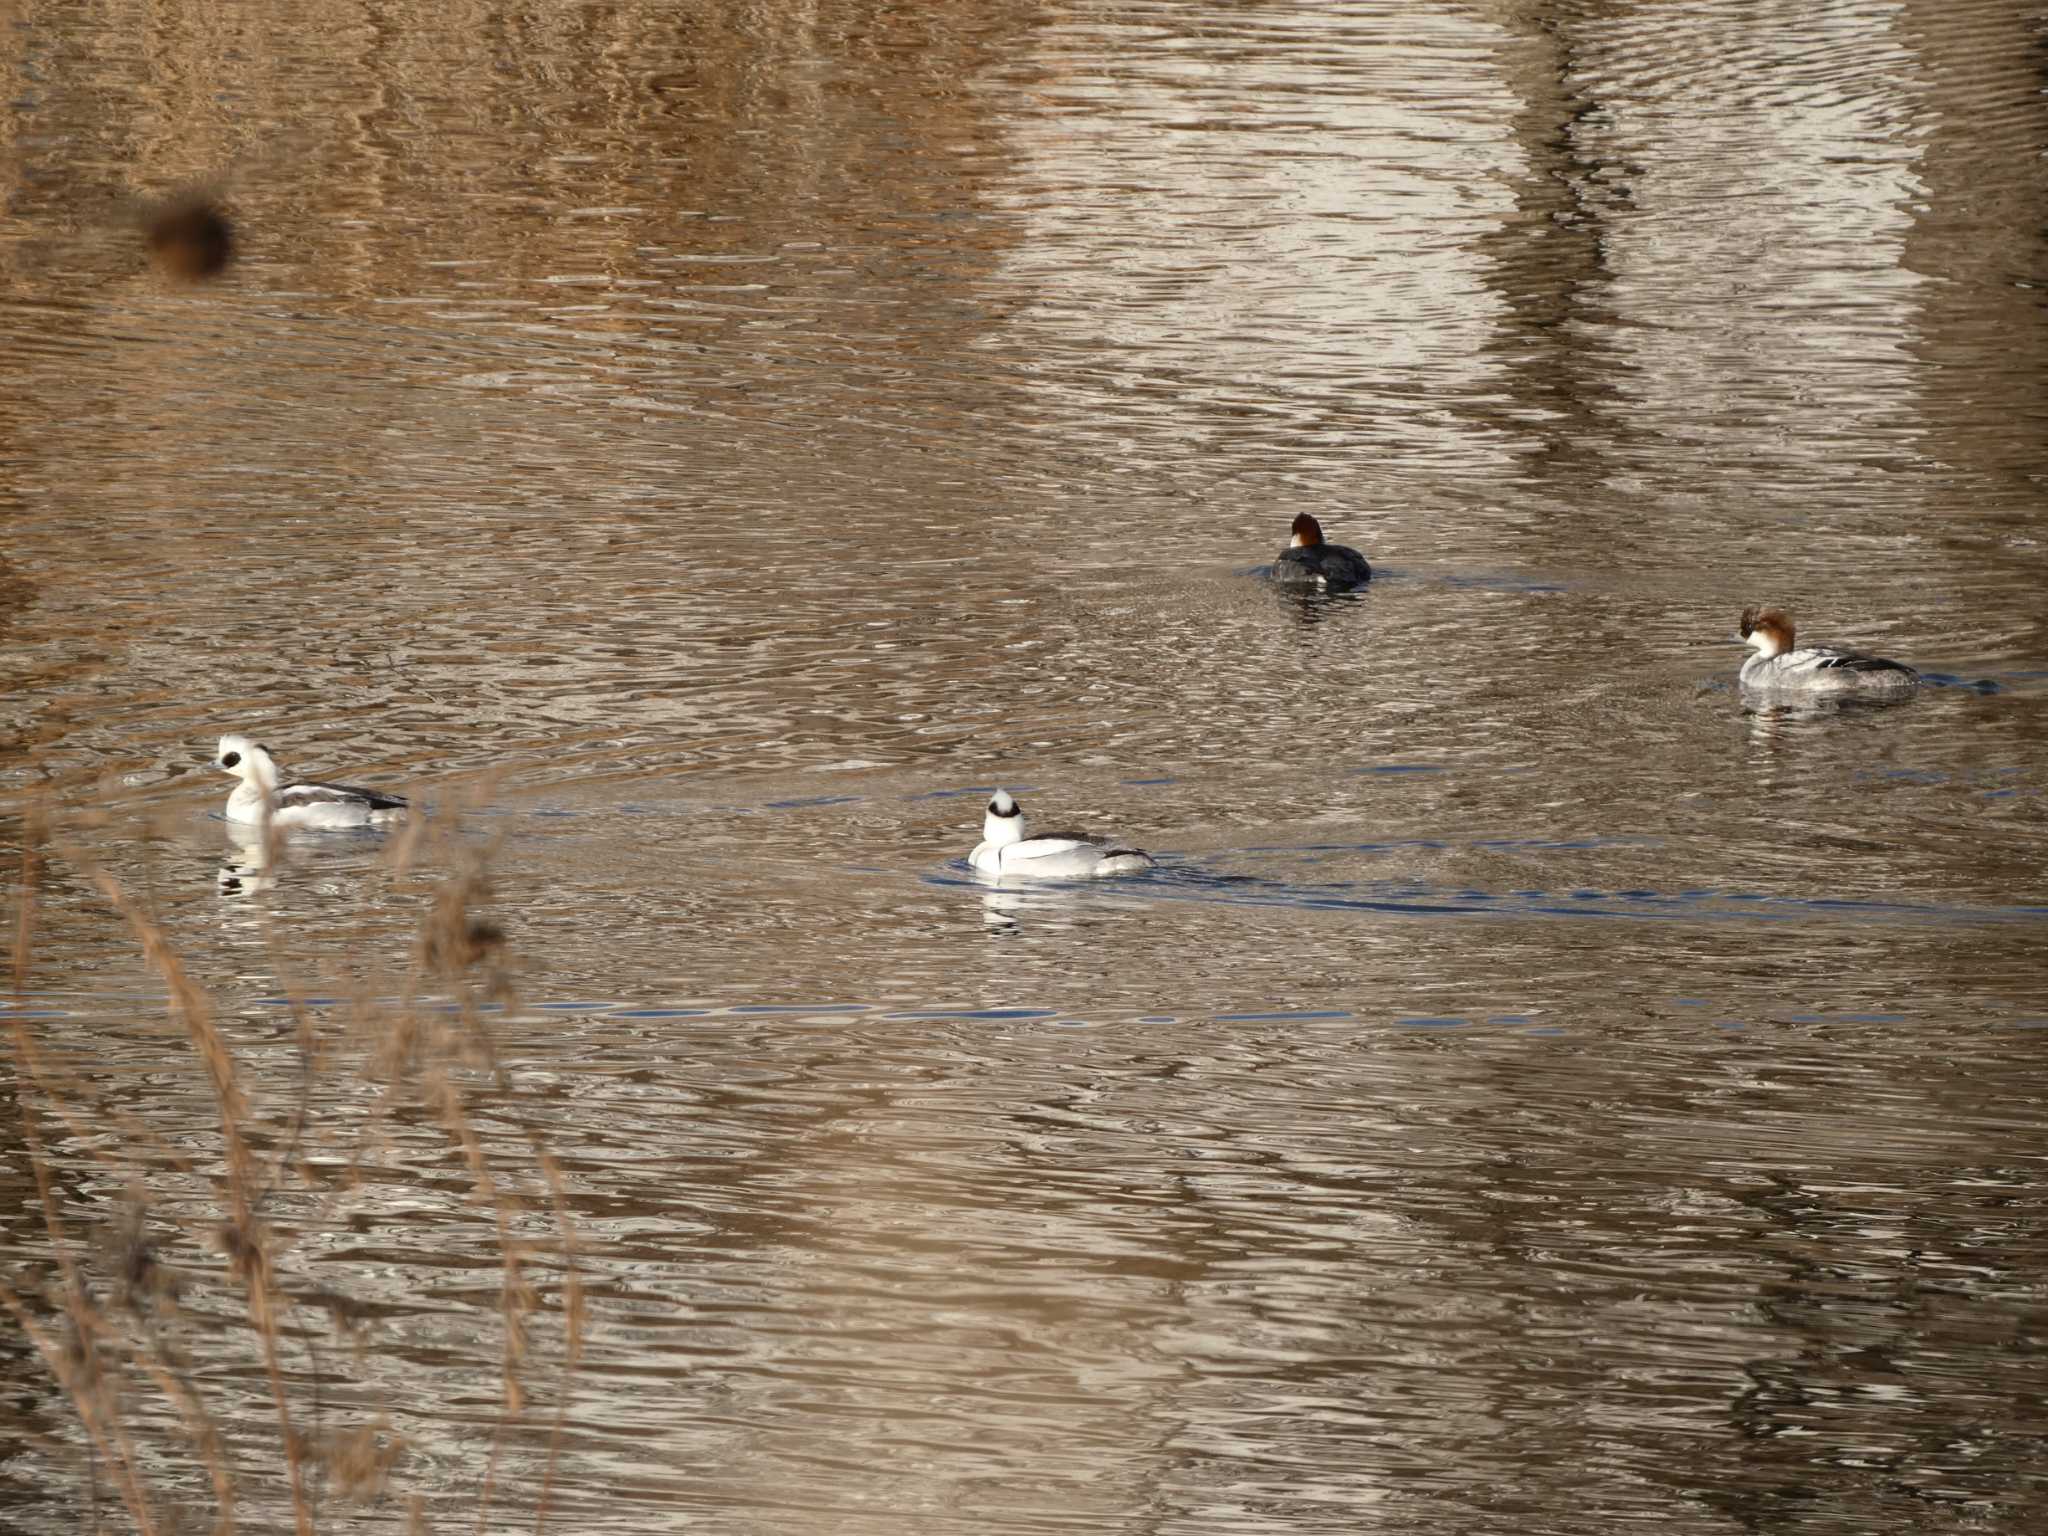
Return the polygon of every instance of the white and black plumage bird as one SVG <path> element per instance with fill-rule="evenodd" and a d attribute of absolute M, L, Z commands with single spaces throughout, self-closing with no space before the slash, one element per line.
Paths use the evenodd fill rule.
<path fill-rule="evenodd" d="M 404 817 L 409 805 L 403 797 L 356 786 L 286 780 L 268 749 L 245 735 L 229 734 L 221 737 L 215 765 L 240 780 L 227 802 L 226 815 L 229 821 L 314 830 L 342 830 L 382 824 Z"/>
<path fill-rule="evenodd" d="M 1152 867 L 1154 862 L 1145 852 L 1122 844 L 1093 840 L 1081 833 L 1053 833 L 1035 837 L 1027 836 L 1023 812 L 1015 798 L 998 788 L 988 804 L 984 820 L 984 838 L 969 855 L 970 865 L 979 873 L 1001 877 L 1016 876 L 1059 879 L 1085 878 L 1133 873 Z"/>
<path fill-rule="evenodd" d="M 1271 579 L 1282 587 L 1321 592 L 1343 592 L 1366 584 L 1371 578 L 1371 567 L 1364 556 L 1352 548 L 1326 543 L 1318 520 L 1304 512 L 1294 519 L 1289 547 L 1277 556 L 1271 570 Z"/>
<path fill-rule="evenodd" d="M 1912 692 L 1920 682 L 1918 672 L 1896 661 L 1831 646 L 1795 647 L 1795 628 L 1791 616 L 1781 609 L 1751 606 L 1742 614 L 1739 634 L 1754 654 L 1744 660 L 1738 676 L 1742 688 L 1755 693 L 1871 697 L 1900 697 Z"/>

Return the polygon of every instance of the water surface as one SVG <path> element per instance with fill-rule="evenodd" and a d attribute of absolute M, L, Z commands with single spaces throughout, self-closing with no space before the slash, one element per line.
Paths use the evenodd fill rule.
<path fill-rule="evenodd" d="M 2047 684 L 2041 18 L 2022 5 L 877 5 L 816 5 L 21 15 L 1 48 L 9 219 L 0 226 L 1 791 L 10 842 L 48 805 L 53 837 L 17 1020 L 52 1077 L 13 1066 L 4 1249 L 25 1294 L 52 1261 L 29 1151 L 45 1147 L 70 1237 L 93 1251 L 137 1190 L 163 1260 L 188 1272 L 181 1367 L 229 1444 L 245 1524 L 290 1520 L 268 1386 L 219 1251 L 220 1118 L 167 990 L 91 872 L 130 890 L 217 1011 L 265 1157 L 298 1147 L 269 1202 L 300 1421 L 404 1446 L 378 1499 L 322 1483 L 322 1529 L 477 1521 L 581 1530 L 1104 1532 L 2030 1529 L 2041 1494 L 2039 1298 Z M 413 965 L 436 880 L 481 858 L 506 946 L 471 976 L 492 1056 L 450 1024 L 468 1144 L 419 1101 L 380 1097 L 378 999 L 459 993 Z M 314 839 L 224 891 L 221 864 L 247 861 L 205 759 L 225 729 L 256 732 L 294 769 L 410 788 L 443 831 L 414 852 L 371 838 Z M 1760 712 L 1733 690 L 1735 615 L 1760 599 L 1929 674 L 1900 708 Z M 120 1505 L 24 1334 L 9 1334 L 1 1496 L 20 1530 L 62 1532 Z M 1093 889 L 991 890 L 963 865 L 996 784 L 1047 820 L 1123 834 L 1159 856 L 1155 873 Z M 184 286 L 147 266 L 136 211 L 196 188 L 230 209 L 239 256 L 220 281 Z M 1303 605 L 1246 580 L 1304 509 L 1379 571 L 1357 598 Z M 163 1396 L 130 1404 L 151 1486 L 204 1522 L 211 1495 Z M 506 1246 L 532 1289 L 523 1411 L 504 1415 Z M 526 1203 L 478 1201 L 479 1166 Z"/>

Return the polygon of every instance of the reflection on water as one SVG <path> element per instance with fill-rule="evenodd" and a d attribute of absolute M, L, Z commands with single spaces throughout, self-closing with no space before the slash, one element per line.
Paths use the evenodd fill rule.
<path fill-rule="evenodd" d="M 0 518 L 0 817 L 57 807 L 15 1027 L 113 1119 L 66 1124 L 19 1052 L 1 1183 L 13 1267 L 40 1276 L 52 1257 L 28 1150 L 46 1146 L 69 1231 L 119 1228 L 128 1157 L 161 1261 L 218 1288 L 178 1322 L 252 1525 L 288 1521 L 267 1379 L 216 1247 L 220 1115 L 175 1009 L 93 872 L 110 871 L 212 1002 L 269 1161 L 296 1402 L 326 1369 L 319 1430 L 404 1441 L 383 1500 L 351 1505 L 328 1455 L 320 1525 L 383 1523 L 415 1491 L 439 1525 L 492 1513 L 577 1530 L 1289 1530 L 1385 1517 L 1412 1530 L 1609 1526 L 2030 1529 L 2038 1114 L 2044 859 L 2043 186 L 2048 119 L 2035 23 L 2015 8 L 1869 0 L 1768 7 L 713 4 L 499 12 L 24 13 L 0 59 L 11 221 L 0 227 Z M 240 846 L 197 759 L 224 728 L 288 735 L 303 765 L 424 794 L 433 834 Z M 1919 668 L 1931 684 L 1897 708 L 1756 709 L 1736 691 L 1730 616 L 1766 598 Z M 987 784 L 1096 816 L 1161 858 L 1145 878 L 1011 892 L 965 878 Z M 21 1456 L 0 1474 L 10 1528 L 68 1532 L 90 1497 L 77 1422 L 19 1336 L 1 1335 Z M 133 213 L 199 188 L 233 219 L 235 261 L 204 286 L 153 269 Z M 1248 577 L 1304 510 L 1375 564 L 1368 591 L 1303 600 Z M 525 1412 L 502 1420 L 503 1295 L 532 1296 Z M 390 1081 L 457 1083 L 471 1140 Z M 373 1041 L 364 1020 L 411 998 L 420 1026 Z M 571 1355 L 570 1227 L 585 1324 Z M 161 1443 L 177 1407 L 134 1405 Z"/>
<path fill-rule="evenodd" d="M 243 842 L 238 838 L 230 841 L 229 855 L 222 860 L 217 877 L 220 892 L 224 898 L 242 899 L 273 889 L 278 883 L 277 860 L 263 841 Z"/>

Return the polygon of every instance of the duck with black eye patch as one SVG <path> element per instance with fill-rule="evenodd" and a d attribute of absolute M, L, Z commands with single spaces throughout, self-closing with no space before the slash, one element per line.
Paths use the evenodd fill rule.
<path fill-rule="evenodd" d="M 1739 636 L 1752 652 L 1739 669 L 1739 683 L 1746 692 L 1769 696 L 1882 699 L 1902 699 L 1916 690 L 1920 676 L 1911 668 L 1892 660 L 1834 646 L 1795 647 L 1796 630 L 1790 613 L 1778 608 L 1751 606 L 1740 617 Z"/>
<path fill-rule="evenodd" d="M 1154 860 L 1145 852 L 1120 843 L 1094 840 L 1079 832 L 1059 832 L 1029 837 L 1022 808 L 1006 790 L 997 789 L 988 804 L 984 820 L 984 838 L 971 852 L 968 863 L 979 873 L 1000 878 L 1014 877 L 1060 879 L 1095 878 L 1139 872 L 1154 866 Z"/>
<path fill-rule="evenodd" d="M 357 786 L 286 780 L 269 750 L 246 735 L 230 734 L 221 737 L 214 765 L 240 781 L 227 802 L 226 817 L 231 822 L 315 831 L 344 830 L 383 825 L 404 817 L 409 805 L 403 797 Z"/>

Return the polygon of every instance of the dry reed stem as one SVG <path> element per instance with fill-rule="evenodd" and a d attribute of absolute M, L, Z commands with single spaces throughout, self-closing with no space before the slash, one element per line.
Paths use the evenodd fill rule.
<path fill-rule="evenodd" d="M 420 1081 L 421 1097 L 467 1165 L 478 1202 L 492 1211 L 501 1253 L 500 1311 L 504 1327 L 502 1354 L 504 1406 L 495 1427 L 478 1501 L 478 1531 L 486 1530 L 506 1431 L 523 1413 L 525 1401 L 522 1372 L 528 1349 L 527 1319 L 537 1302 L 524 1277 L 524 1244 L 513 1231 L 513 1221 L 522 1208 L 516 1194 L 504 1188 L 492 1172 L 480 1138 L 446 1066 L 437 1064 Z M 415 979 L 431 968 L 449 977 L 461 991 L 460 1020 L 467 1028 L 471 1047 L 500 1092 L 510 1095 L 511 1087 L 481 1026 L 473 995 L 461 981 L 461 973 L 477 956 L 470 940 L 469 906 L 486 888 L 481 857 L 440 885 L 419 948 Z M 408 996 L 408 1013 L 417 1016 L 417 1000 Z"/>
<path fill-rule="evenodd" d="M 63 1282 L 64 1309 L 71 1324 L 79 1364 L 75 1366 L 31 1322 L 12 1289 L 5 1290 L 5 1304 L 17 1314 L 77 1412 L 100 1454 L 118 1469 L 123 1497 L 144 1536 L 156 1529 L 134 1467 L 133 1448 L 118 1417 L 111 1390 L 99 1371 L 99 1316 L 72 1255 L 51 1182 L 47 1155 L 31 1109 L 25 1104 L 20 1107 L 24 1143 L 36 1180 L 44 1220 Z M 116 1458 L 110 1437 L 121 1452 Z M 16 1034 L 24 1032 L 18 1020 Z"/>
<path fill-rule="evenodd" d="M 101 1104 L 93 1106 L 100 1123 L 89 1126 L 73 1108 L 71 1095 L 80 1085 L 75 1074 L 54 1072 L 19 1015 L 11 1021 L 18 1082 L 32 1083 L 53 1116 L 86 1150 L 85 1155 L 109 1171 L 130 1172 L 138 1148 L 147 1148 L 161 1165 L 183 1173 L 194 1172 L 193 1162 L 136 1117 Z M 177 1412 L 196 1445 L 219 1504 L 215 1524 L 217 1536 L 233 1532 L 233 1481 L 224 1445 L 208 1413 L 193 1392 L 130 1339 L 122 1344 L 129 1362 L 156 1385 Z M 50 1232 L 53 1258 L 65 1276 L 74 1331 L 97 1348 L 103 1315 L 93 1304 L 71 1257 L 72 1245 L 62 1231 L 52 1192 L 47 1189 L 48 1153 L 32 1125 L 28 1129 L 32 1166 L 45 1187 L 45 1223 Z M 31 953 L 36 882 L 41 867 L 38 834 L 25 846 L 15 958 L 16 1002 L 20 1006 Z M 120 1133 L 126 1158 L 94 1145 L 110 1123 Z M 107 1457 L 125 1475 L 132 1471 L 134 1457 Z M 169 1353 L 152 1328 L 150 1343 L 160 1358 Z M 77 1404 L 83 1423 L 94 1426 L 88 1404 Z M 46 824 L 39 813 L 30 820 L 36 834 L 42 833 Z"/>
<path fill-rule="evenodd" d="M 126 1343 L 129 1361 L 154 1383 L 179 1414 L 204 1463 L 216 1498 L 215 1536 L 231 1536 L 235 1528 L 233 1480 L 226 1451 L 215 1423 L 196 1393 L 186 1386 L 163 1362 L 172 1354 L 156 1330 L 156 1319 L 144 1310 L 143 1299 L 134 1294 L 139 1285 L 159 1296 L 166 1288 L 175 1292 L 175 1281 L 166 1282 L 142 1232 L 147 1219 L 138 1195 L 130 1210 L 137 1230 L 123 1236 L 122 1254 L 127 1272 L 123 1277 L 125 1307 L 140 1320 L 154 1354 L 146 1353 L 131 1340 Z"/>
<path fill-rule="evenodd" d="M 117 1444 L 109 1444 L 109 1427 L 101 1422 L 101 1412 L 109 1407 L 98 1400 L 105 1394 L 91 1391 L 91 1383 L 82 1381 L 65 1352 L 59 1349 L 33 1317 L 20 1296 L 11 1288 L 0 1282 L 0 1304 L 13 1314 L 72 1404 L 100 1456 L 117 1469 L 123 1499 L 142 1536 L 153 1536 L 157 1528 L 135 1472 L 132 1448 L 116 1420 L 111 1427 Z"/>
<path fill-rule="evenodd" d="M 26 977 L 31 953 L 36 884 L 43 861 L 40 850 L 47 838 L 47 817 L 41 805 L 31 806 L 27 816 L 29 833 L 24 843 L 14 961 L 16 1007 L 25 1005 Z M 71 1134 L 90 1149 L 103 1127 L 89 1127 L 75 1117 L 60 1086 L 69 1080 L 49 1071 L 34 1041 L 16 1022 L 15 1037 L 20 1068 L 34 1081 L 49 1106 Z M 94 1109 L 112 1120 L 133 1160 L 132 1148 L 146 1145 L 161 1163 L 183 1173 L 195 1172 L 193 1161 L 137 1117 L 99 1104 Z M 93 861 L 72 848 L 59 849 L 96 880 L 102 877 Z M 123 1172 L 127 1165 L 121 1159 L 93 1148 L 87 1153 L 108 1168 Z"/>
<path fill-rule="evenodd" d="M 529 1317 L 538 1307 L 538 1297 L 525 1276 L 528 1244 L 516 1236 L 513 1223 L 524 1207 L 517 1193 L 499 1182 L 446 1062 L 459 1057 L 444 1026 L 422 1029 L 416 983 L 436 973 L 454 985 L 458 994 L 458 1018 L 466 1033 L 467 1055 L 489 1075 L 496 1090 L 509 1097 L 514 1092 L 484 1029 L 475 994 L 464 979 L 465 971 L 502 948 L 504 934 L 494 925 L 470 919 L 472 903 L 488 894 L 487 867 L 500 841 L 495 838 L 481 852 L 466 860 L 463 869 L 440 882 L 415 955 L 415 967 L 405 999 L 407 1053 L 416 1057 L 423 1035 L 446 1047 L 419 1079 L 419 1098 L 462 1157 L 472 1180 L 477 1202 L 492 1211 L 501 1254 L 500 1311 L 504 1327 L 502 1361 L 504 1399 L 479 1493 L 477 1527 L 486 1530 L 507 1430 L 525 1412 L 523 1373 L 530 1347 Z M 420 849 L 418 835 L 403 840 L 393 852 L 394 866 L 407 868 Z M 561 1200 L 555 1202 L 565 1253 L 573 1255 L 574 1241 Z M 529 1128 L 526 1139 L 536 1154 L 545 1155 L 539 1139 Z"/>
<path fill-rule="evenodd" d="M 130 1345 L 130 1359 L 153 1381 L 178 1410 L 187 1430 L 198 1444 L 216 1499 L 215 1536 L 231 1536 L 235 1529 L 233 1480 L 218 1429 L 198 1398 L 161 1364 L 147 1357 Z"/>
<path fill-rule="evenodd" d="M 302 1450 L 293 1428 L 280 1357 L 273 1274 L 251 1198 L 250 1155 L 240 1127 L 248 1112 L 236 1079 L 232 1054 L 214 1024 L 206 996 L 190 981 L 159 927 L 136 909 L 113 877 L 98 871 L 95 881 L 114 909 L 127 920 L 149 960 L 168 986 L 174 1012 L 183 1022 L 213 1087 L 221 1123 L 233 1220 L 224 1235 L 232 1272 L 242 1280 L 250 1318 L 262 1343 L 266 1369 L 279 1422 L 298 1536 L 313 1536 L 312 1511 L 306 1495 Z"/>
<path fill-rule="evenodd" d="M 21 871 L 17 886 L 17 918 L 13 958 L 13 987 L 17 1009 L 21 1006 L 24 998 L 38 883 L 42 860 L 41 852 L 47 836 L 47 819 L 41 805 L 31 805 L 25 813 Z"/>
<path fill-rule="evenodd" d="M 539 1158 L 564 1239 L 563 1260 L 566 1269 L 563 1298 L 566 1337 L 563 1367 L 553 1420 L 550 1427 L 548 1450 L 537 1506 L 534 1528 L 537 1536 L 544 1531 L 550 1507 L 573 1382 L 581 1358 L 583 1342 L 584 1300 L 575 1231 L 558 1163 L 552 1155 L 540 1149 Z"/>
<path fill-rule="evenodd" d="M 183 1152 L 164 1141 L 158 1134 L 134 1116 L 96 1106 L 123 1135 L 123 1145 L 131 1156 L 126 1160 L 91 1146 L 105 1126 L 92 1127 L 78 1119 L 64 1096 L 61 1086 L 76 1079 L 50 1071 L 34 1040 L 18 1016 L 11 1021 L 19 1073 L 40 1091 L 53 1114 L 68 1132 L 89 1148 L 87 1155 L 112 1170 L 126 1172 L 136 1147 L 147 1147 L 163 1165 L 181 1173 L 194 1173 L 195 1165 Z"/>
<path fill-rule="evenodd" d="M 464 1067 L 482 1069 L 497 1095 L 517 1099 L 484 1025 L 480 1000 L 510 995 L 500 961 L 504 934 L 470 913 L 486 892 L 487 851 L 439 882 L 396 1009 L 376 1005 L 366 980 L 355 1011 L 373 1045 L 365 1066 L 380 1088 L 348 1169 L 352 1178 L 402 1102 L 414 1102 L 460 1155 L 477 1205 L 491 1211 L 502 1258 L 500 1293 L 504 1395 L 479 1493 L 479 1524 L 486 1521 L 508 1432 L 526 1411 L 533 1320 L 541 1305 L 530 1276 L 531 1258 L 554 1247 L 563 1265 L 564 1354 L 535 1521 L 536 1532 L 546 1527 L 574 1379 L 581 1363 L 587 1324 L 576 1234 L 561 1174 L 537 1126 L 522 1116 L 521 1132 L 542 1174 L 556 1240 L 519 1238 L 518 1221 L 530 1208 L 523 1175 L 496 1167 L 464 1084 Z M 404 1444 L 382 1441 L 388 1420 L 329 1438 L 296 1434 L 281 1365 L 282 1319 L 301 1302 L 281 1287 L 260 1207 L 291 1177 L 312 1120 L 319 1041 L 300 988 L 286 987 L 303 1070 L 297 1101 L 275 1157 L 259 1156 L 249 1138 L 256 1121 L 208 997 L 190 978 L 162 929 L 120 883 L 82 856 L 75 860 L 128 926 L 169 992 L 170 1008 L 207 1075 L 222 1125 L 227 1219 L 219 1235 L 261 1347 L 290 1477 L 297 1529 L 309 1536 L 316 1520 L 308 1476 L 315 1468 L 338 1479 L 343 1493 L 379 1490 Z M 61 1219 L 47 1150 L 37 1137 L 30 1160 L 43 1186 L 45 1221 L 78 1350 L 60 1349 L 13 1290 L 4 1297 L 74 1406 L 96 1455 L 113 1470 L 138 1531 L 150 1536 L 163 1527 L 144 1493 L 137 1452 L 120 1414 L 116 1379 L 99 1371 L 110 1318 L 94 1304 Z M 126 1368 L 161 1392 L 205 1463 L 217 1505 L 215 1536 L 232 1536 L 235 1481 L 219 1430 L 181 1370 L 174 1346 L 149 1322 L 147 1302 L 166 1293 L 146 1288 L 134 1309 L 142 1333 L 117 1340 Z M 22 1081 L 33 1084 L 94 1161 L 115 1168 L 120 1158 L 93 1144 L 123 1113 L 95 1100 L 86 1077 L 53 1068 L 19 1016 L 10 1021 Z M 17 1002 L 26 994 L 47 821 L 37 813 L 24 851 L 13 959 Z M 144 1125 L 136 1125 L 122 1151 L 159 1148 L 163 1166 L 192 1173 L 193 1164 Z M 416 822 L 391 851 L 397 869 L 410 869 L 426 852 L 424 828 Z M 418 998 L 430 976 L 449 983 L 458 1001 L 453 1020 Z M 124 1252 L 139 1286 L 155 1277 L 145 1240 L 133 1234 Z M 354 1340 L 348 1299 L 322 1291 L 302 1299 L 326 1302 L 336 1328 Z M 425 1530 L 425 1506 L 416 1496 L 408 1509 L 411 1528 Z M 324 1372 L 314 1355 L 314 1422 Z M 481 994 L 467 973 L 488 961 Z"/>
<path fill-rule="evenodd" d="M 100 1455 L 118 1468 L 123 1499 L 144 1536 L 151 1536 L 156 1527 L 133 1465 L 132 1449 L 108 1399 L 109 1393 L 99 1378 L 97 1310 L 92 1304 L 66 1238 L 35 1113 L 25 1101 L 18 1104 L 25 1149 L 36 1180 L 44 1223 L 63 1282 L 64 1308 L 72 1326 L 82 1369 L 74 1369 L 71 1360 L 35 1325 L 13 1289 L 5 1287 L 0 1299 L 17 1317 L 74 1407 Z M 18 900 L 18 919 L 14 959 L 15 1007 L 11 1022 L 18 1062 L 32 1062 L 36 1054 L 22 1012 L 46 821 L 38 807 L 27 817 Z M 109 1434 L 122 1452 L 116 1458 Z"/>

